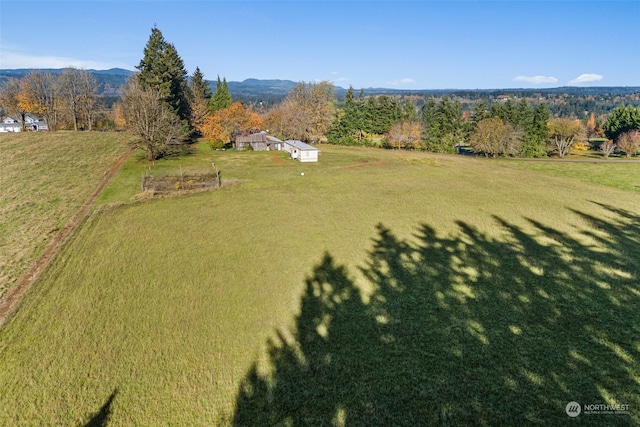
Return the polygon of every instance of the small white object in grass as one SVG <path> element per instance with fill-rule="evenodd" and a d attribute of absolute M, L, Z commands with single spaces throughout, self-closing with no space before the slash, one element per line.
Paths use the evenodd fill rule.
<path fill-rule="evenodd" d="M 301 172 L 301 176 L 304 176 L 304 172 Z"/>

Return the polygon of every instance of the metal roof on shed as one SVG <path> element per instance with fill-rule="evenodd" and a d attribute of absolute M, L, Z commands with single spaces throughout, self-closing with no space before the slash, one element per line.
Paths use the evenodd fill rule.
<path fill-rule="evenodd" d="M 318 151 L 318 149 L 310 145 L 298 140 L 286 140 L 285 143 L 293 146 L 300 150 L 305 151 Z"/>

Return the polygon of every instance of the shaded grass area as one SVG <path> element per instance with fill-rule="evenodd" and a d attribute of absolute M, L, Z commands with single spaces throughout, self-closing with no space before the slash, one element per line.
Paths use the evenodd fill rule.
<path fill-rule="evenodd" d="M 595 228 L 579 230 L 598 245 L 586 244 L 563 232 L 528 218 L 536 233 L 530 233 L 496 216 L 495 220 L 507 233 L 497 240 L 465 222 L 457 221 L 458 233 L 443 238 L 428 224 L 418 226 L 413 241 L 403 240 L 380 224 L 366 263 L 360 270 L 371 284 L 368 293 L 356 285 L 350 270 L 327 252 L 309 275 L 294 328 L 279 331 L 268 343 L 268 361 L 254 364 L 241 384 L 232 424 L 236 426 L 305 425 L 400 426 L 433 425 L 559 425 L 573 421 L 565 413 L 566 403 L 625 405 L 632 411 L 617 415 L 582 415 L 579 422 L 602 426 L 637 425 L 640 384 L 640 316 L 637 309 L 640 299 L 637 267 L 626 261 L 640 256 L 640 223 L 637 214 L 604 205 L 608 219 L 576 211 Z"/>
<path fill-rule="evenodd" d="M 637 338 L 638 270 L 629 260 L 638 258 L 638 195 L 546 174 L 502 167 L 498 162 L 356 148 L 324 147 L 319 163 L 301 165 L 278 153 L 202 152 L 191 157 L 155 163 L 156 170 L 216 162 L 225 178 L 239 184 L 191 196 L 138 202 L 100 211 L 86 223 L 0 332 L 0 420 L 0 425 L 74 425 L 94 419 L 109 425 L 242 425 L 327 423 L 359 425 L 394 420 L 393 424 L 491 424 L 493 418 L 507 424 L 563 423 L 567 418 L 561 402 L 593 398 L 599 404 L 613 399 L 640 408 L 637 392 L 640 345 Z M 143 164 L 132 158 L 104 203 L 129 202 L 135 194 Z M 603 418 L 595 422 L 629 424 L 638 420 L 636 412 L 626 418 Z M 127 173 L 135 182 L 125 185 Z"/>
<path fill-rule="evenodd" d="M 129 138 L 126 134 L 77 132 L 20 133 L 0 135 L 0 172 L 1 176 L 0 195 L 0 299 L 19 279 L 29 266 L 39 255 L 47 244 L 76 212 L 98 184 L 111 165 L 127 150 L 126 143 Z"/>

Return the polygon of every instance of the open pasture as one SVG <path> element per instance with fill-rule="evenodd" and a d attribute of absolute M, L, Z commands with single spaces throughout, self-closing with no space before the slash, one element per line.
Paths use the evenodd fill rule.
<path fill-rule="evenodd" d="M 637 259 L 640 254 L 640 195 L 569 177 L 517 168 L 503 162 L 419 153 L 325 146 L 318 164 L 299 164 L 276 152 L 214 152 L 202 150 L 192 157 L 156 162 L 154 171 L 209 168 L 214 160 L 228 185 L 219 190 L 177 197 L 134 201 L 142 169 L 149 166 L 132 157 L 99 202 L 115 205 L 101 210 L 86 222 L 0 332 L 0 425 L 74 425 L 108 420 L 109 425 L 433 425 L 560 425 L 568 420 L 564 407 L 570 402 L 629 405 L 628 413 L 617 415 L 582 415 L 590 425 L 634 425 L 640 422 L 640 289 Z"/>
<path fill-rule="evenodd" d="M 0 135 L 0 298 L 15 284 L 58 232 L 80 208 L 118 157 L 127 151 L 126 143 L 131 136 L 120 133 L 51 132 L 4 134 Z"/>

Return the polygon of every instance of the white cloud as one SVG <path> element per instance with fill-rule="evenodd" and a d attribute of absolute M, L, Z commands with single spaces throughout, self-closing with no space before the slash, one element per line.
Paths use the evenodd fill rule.
<path fill-rule="evenodd" d="M 132 68 L 128 65 L 119 64 L 113 63 L 78 59 L 69 57 L 47 56 L 40 56 L 17 53 L 3 49 L 0 52 L 0 68 L 5 69 L 29 69 L 74 67 L 84 69 L 95 69 L 99 70 L 119 67 L 120 68 Z"/>
<path fill-rule="evenodd" d="M 530 83 L 531 84 L 557 83 L 558 79 L 552 76 L 543 76 L 537 75 L 539 76 L 518 76 L 512 79 L 513 81 Z"/>
<path fill-rule="evenodd" d="M 599 81 L 603 79 L 603 75 L 593 74 L 581 74 L 581 75 L 574 79 L 569 82 L 569 84 L 577 84 L 594 82 Z"/>

